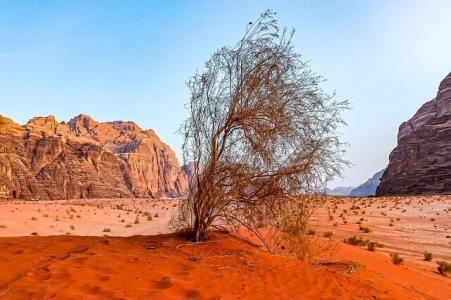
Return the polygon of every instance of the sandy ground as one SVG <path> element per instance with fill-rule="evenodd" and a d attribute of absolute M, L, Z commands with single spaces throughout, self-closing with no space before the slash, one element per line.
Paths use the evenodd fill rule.
<path fill-rule="evenodd" d="M 177 235 L 155 236 L 111 237 L 85 237 L 69 236 L 0 238 L 0 299 L 448 299 L 451 291 L 448 279 L 427 277 L 419 273 L 414 273 L 405 266 L 390 265 L 381 256 L 344 244 L 336 254 L 338 259 L 344 253 L 351 253 L 356 259 L 365 261 L 365 264 L 355 263 L 346 258 L 332 264 L 321 266 L 308 264 L 291 257 L 268 254 L 251 245 L 223 235 L 217 235 L 209 238 L 207 243 L 193 245 Z M 376 267 L 381 267 L 383 272 L 377 272 Z"/>
<path fill-rule="evenodd" d="M 177 206 L 178 200 L 124 199 L 93 199 L 91 200 L 76 200 L 42 201 L 0 202 L 0 237 L 39 235 L 47 236 L 52 235 L 65 235 L 98 236 L 106 235 L 119 236 L 146 235 L 154 235 L 169 232 L 168 223 Z"/>
<path fill-rule="evenodd" d="M 385 247 L 376 250 L 388 253 L 396 252 L 410 260 L 416 261 L 423 265 L 435 265 L 435 259 L 451 260 L 451 196 L 428 196 L 426 197 L 396 197 L 354 198 L 350 197 L 330 198 L 325 206 L 315 211 L 312 218 L 312 225 L 318 235 L 321 235 L 328 231 L 333 232 L 333 237 L 341 241 L 352 236 L 381 243 Z M 423 262 L 425 251 L 431 252 L 434 257 L 433 262 Z M 367 234 L 364 230 L 365 226 L 370 230 Z"/>
<path fill-rule="evenodd" d="M 176 211 L 178 200 L 110 199 L 28 202 L 0 202 L 0 299 L 451 299 L 451 278 L 437 273 L 435 260 L 440 259 L 451 260 L 451 196 L 432 197 L 375 198 L 329 198 L 325 206 L 316 210 L 312 218 L 315 239 L 322 241 L 324 232 L 332 232 L 332 240 L 340 241 L 353 235 L 381 243 L 384 247 L 370 253 L 366 248 L 339 243 L 339 247 L 326 258 L 334 263 L 320 266 L 307 264 L 290 257 L 268 254 L 249 244 L 229 237 L 216 234 L 204 244 L 191 245 L 182 237 L 174 235 L 154 235 L 171 232 L 166 223 Z M 398 252 L 406 261 L 400 266 L 391 263 L 389 253 Z M 432 252 L 434 257 L 430 263 L 423 260 L 423 251 Z M 370 232 L 364 233 L 358 226 L 369 227 Z"/>

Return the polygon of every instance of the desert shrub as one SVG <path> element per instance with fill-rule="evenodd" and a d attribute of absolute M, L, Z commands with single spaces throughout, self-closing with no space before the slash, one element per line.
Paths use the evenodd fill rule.
<path fill-rule="evenodd" d="M 359 228 L 359 230 L 365 233 L 369 233 L 370 231 L 369 227 L 364 226 L 360 225 Z"/>
<path fill-rule="evenodd" d="M 360 238 L 358 238 L 355 236 L 351 237 L 346 239 L 344 239 L 344 243 L 356 246 L 364 246 L 366 243 L 366 241 Z"/>
<path fill-rule="evenodd" d="M 376 243 L 374 242 L 368 242 L 367 245 L 367 249 L 372 252 L 374 252 L 376 248 Z"/>
<path fill-rule="evenodd" d="M 424 252 L 424 260 L 427 261 L 431 261 L 433 257 L 432 253 L 430 252 L 426 252 L 428 251 Z"/>
<path fill-rule="evenodd" d="M 443 275 L 451 272 L 451 263 L 447 263 L 446 261 L 437 261 L 437 270 L 440 274 L 444 274 Z"/>
<path fill-rule="evenodd" d="M 268 10 L 255 22 L 250 22 L 244 35 L 235 46 L 221 48 L 214 53 L 205 65 L 204 69 L 190 78 L 188 85 L 191 94 L 188 108 L 188 117 L 181 126 L 180 133 L 184 136 L 183 155 L 185 162 L 194 162 L 193 174 L 189 178 L 190 189 L 188 197 L 180 203 L 176 223 L 192 233 L 191 239 L 197 242 L 203 241 L 209 228 L 226 228 L 236 235 L 244 228 L 253 233 L 270 252 L 273 245 L 282 245 L 287 249 L 297 249 L 306 245 L 310 201 L 320 202 L 322 198 L 317 192 L 328 181 L 342 171 L 342 166 L 347 163 L 342 159 L 343 147 L 337 130 L 342 122 L 340 112 L 348 107 L 347 102 L 337 101 L 321 89 L 321 77 L 314 75 L 294 49 L 291 37 L 285 30 L 280 30 L 274 13 Z"/>
<path fill-rule="evenodd" d="M 328 232 L 324 232 L 323 235 L 323 237 L 328 238 L 332 237 L 333 235 L 333 233 L 329 231 Z"/>
<path fill-rule="evenodd" d="M 311 228 L 308 232 L 308 235 L 315 235 L 316 234 L 315 230 L 311 230 Z"/>
<path fill-rule="evenodd" d="M 111 232 L 111 229 L 110 228 L 106 228 L 102 231 L 105 232 Z"/>
<path fill-rule="evenodd" d="M 392 263 L 396 265 L 399 265 L 403 263 L 404 259 L 397 253 L 392 253 L 391 255 L 390 253 Z"/>
<path fill-rule="evenodd" d="M 31 235 L 36 236 L 39 234 L 36 232 L 32 232 Z"/>

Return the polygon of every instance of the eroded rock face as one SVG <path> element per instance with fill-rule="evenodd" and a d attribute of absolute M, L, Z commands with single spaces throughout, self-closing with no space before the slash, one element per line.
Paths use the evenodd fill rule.
<path fill-rule="evenodd" d="M 187 191 L 187 179 L 180 167 L 173 151 L 159 139 L 153 130 L 143 130 L 133 122 L 114 122 L 100 123 L 85 115 L 80 115 L 67 122 L 58 123 L 53 116 L 34 118 L 22 127 L 6 117 L 0 116 L 0 198 L 39 199 L 101 198 L 122 197 L 176 197 L 184 195 Z"/>
<path fill-rule="evenodd" d="M 436 98 L 424 104 L 410 120 L 401 124 L 398 134 L 398 145 L 390 155 L 388 166 L 377 189 L 377 195 L 388 195 L 403 194 L 407 195 L 426 194 L 451 194 L 451 73 L 441 82 Z"/>

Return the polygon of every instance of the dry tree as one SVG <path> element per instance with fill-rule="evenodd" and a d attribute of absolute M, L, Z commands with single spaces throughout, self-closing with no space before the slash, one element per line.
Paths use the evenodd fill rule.
<path fill-rule="evenodd" d="M 197 73 L 187 82 L 192 96 L 187 107 L 189 115 L 179 131 L 184 135 L 183 153 L 185 162 L 193 163 L 193 173 L 190 179 L 190 192 L 188 198 L 181 203 L 177 219 L 178 224 L 191 232 L 194 241 L 203 241 L 208 228 L 221 227 L 239 234 L 243 228 L 255 234 L 268 249 L 282 241 L 289 241 L 289 247 L 298 247 L 303 241 L 298 236 L 307 235 L 311 206 L 317 199 L 315 195 L 324 184 L 334 176 L 341 173 L 342 167 L 346 162 L 342 159 L 343 149 L 337 129 L 343 122 L 339 113 L 348 106 L 347 101 L 338 101 L 321 89 L 322 78 L 311 71 L 309 67 L 294 50 L 292 39 L 294 31 L 279 29 L 274 11 L 266 11 L 256 21 L 248 25 L 244 37 L 233 47 L 223 47 L 214 53 L 201 73 Z"/>

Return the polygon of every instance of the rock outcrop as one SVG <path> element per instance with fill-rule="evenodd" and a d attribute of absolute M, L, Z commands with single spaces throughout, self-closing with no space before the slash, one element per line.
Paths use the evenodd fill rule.
<path fill-rule="evenodd" d="M 365 182 L 357 187 L 351 190 L 349 194 L 351 196 L 374 196 L 377 188 L 380 183 L 380 181 L 385 169 L 382 170 L 376 173 L 369 179 Z"/>
<path fill-rule="evenodd" d="M 173 151 L 161 141 L 153 130 L 143 130 L 134 123 L 120 121 L 100 123 L 85 115 L 80 115 L 67 122 L 58 123 L 53 116 L 32 118 L 26 125 L 21 126 L 8 118 L 0 116 L 0 198 L 45 199 L 136 197 L 176 197 L 186 194 L 188 186 L 187 177 L 181 169 Z"/>
<path fill-rule="evenodd" d="M 410 120 L 401 124 L 398 134 L 398 143 L 395 149 L 390 154 L 388 166 L 377 189 L 377 195 L 407 195 L 430 194 L 451 194 L 451 72 L 440 84 L 436 98 L 424 104 Z"/>

